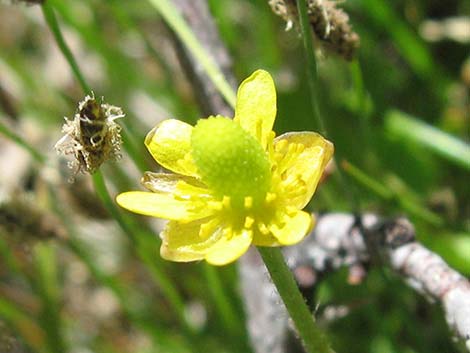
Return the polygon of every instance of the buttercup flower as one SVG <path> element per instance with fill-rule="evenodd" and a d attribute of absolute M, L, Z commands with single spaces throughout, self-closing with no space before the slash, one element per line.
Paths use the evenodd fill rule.
<path fill-rule="evenodd" d="M 149 132 L 145 140 L 145 145 L 157 162 L 175 174 L 146 172 L 141 183 L 152 192 L 134 191 L 119 194 L 117 200 L 119 205 L 133 212 L 169 220 L 161 235 L 162 241 L 161 256 L 168 260 L 183 262 L 203 260 L 215 265 L 225 265 L 239 258 L 251 244 L 259 246 L 279 246 L 296 244 L 308 234 L 313 224 L 312 216 L 302 210 L 312 197 L 323 171 L 333 152 L 333 145 L 315 132 L 293 132 L 284 134 L 276 138 L 272 129 L 276 113 L 276 94 L 272 77 L 265 71 L 257 70 L 239 86 L 234 120 L 219 116 L 199 120 L 195 127 L 174 119 L 165 120 Z"/>

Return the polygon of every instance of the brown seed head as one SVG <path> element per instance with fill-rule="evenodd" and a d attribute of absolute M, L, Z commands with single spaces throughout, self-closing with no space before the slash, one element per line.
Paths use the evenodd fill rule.
<path fill-rule="evenodd" d="M 110 159 L 115 160 L 120 158 L 120 147 L 122 142 L 120 134 L 121 127 L 114 121 L 124 116 L 122 109 L 103 102 L 98 102 L 93 95 L 90 96 L 86 96 L 84 100 L 79 103 L 77 111 L 72 120 L 65 118 L 65 123 L 62 130 L 65 134 L 55 145 L 55 149 L 60 153 L 67 155 L 74 154 L 75 159 L 69 163 L 70 167 L 74 170 L 75 174 L 79 172 L 86 172 L 92 174 L 99 168 L 102 163 Z"/>
<path fill-rule="evenodd" d="M 349 17 L 343 10 L 336 7 L 337 2 L 329 0 L 307 0 L 309 21 L 315 34 L 321 45 L 325 50 L 338 54 L 350 62 L 354 57 L 355 53 L 359 46 L 360 40 L 358 34 L 353 31 L 349 22 Z M 283 18 L 287 23 L 288 30 L 294 24 L 298 24 L 298 12 L 295 0 L 269 0 L 269 3 L 274 13 Z"/>

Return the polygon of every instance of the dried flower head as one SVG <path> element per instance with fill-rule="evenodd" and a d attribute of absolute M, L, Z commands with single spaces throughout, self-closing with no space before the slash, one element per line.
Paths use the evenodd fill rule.
<path fill-rule="evenodd" d="M 120 134 L 121 127 L 114 120 L 125 116 L 121 108 L 104 103 L 102 98 L 99 103 L 92 94 L 79 103 L 77 111 L 72 121 L 65 117 L 65 123 L 62 130 L 65 135 L 56 143 L 54 148 L 60 153 L 67 155 L 73 154 L 76 159 L 69 163 L 75 174 L 81 171 L 92 174 L 99 168 L 102 163 L 109 159 L 114 160 L 120 158 L 120 147 L 122 142 Z"/>
<path fill-rule="evenodd" d="M 353 31 L 349 22 L 349 17 L 343 10 L 336 7 L 336 1 L 326 0 L 307 0 L 309 20 L 316 37 L 318 38 L 323 48 L 339 55 L 348 61 L 352 60 L 359 46 L 360 40 L 358 34 Z M 269 3 L 274 13 L 283 18 L 287 23 L 287 29 L 289 29 L 298 22 L 298 12 L 295 0 L 269 0 Z"/>

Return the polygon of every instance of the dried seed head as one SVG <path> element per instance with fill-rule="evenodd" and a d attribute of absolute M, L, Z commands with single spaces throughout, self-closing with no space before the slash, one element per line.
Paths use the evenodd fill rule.
<path fill-rule="evenodd" d="M 307 0 L 309 21 L 316 36 L 324 49 L 335 53 L 349 61 L 353 59 L 356 51 L 358 49 L 360 41 L 358 34 L 353 31 L 350 24 L 348 15 L 341 9 L 336 8 L 336 1 L 328 0 Z M 290 29 L 292 25 L 298 23 L 298 14 L 295 0 L 269 0 L 269 3 L 274 13 L 283 18 L 287 23 L 287 28 Z"/>
<path fill-rule="evenodd" d="M 91 96 L 86 96 L 84 100 L 79 103 L 77 111 L 72 121 L 65 117 L 65 123 L 62 130 L 65 135 L 56 143 L 54 148 L 60 153 L 67 155 L 72 154 L 76 158 L 69 163 L 75 174 L 79 172 L 86 172 L 92 174 L 99 168 L 102 163 L 110 159 L 115 160 L 120 158 L 120 147 L 122 142 L 120 134 L 121 127 L 114 120 L 125 116 L 122 109 L 102 102 L 98 102 L 92 94 Z"/>

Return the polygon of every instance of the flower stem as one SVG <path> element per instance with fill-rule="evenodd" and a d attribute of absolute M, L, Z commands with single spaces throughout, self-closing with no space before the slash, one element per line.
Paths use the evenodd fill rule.
<path fill-rule="evenodd" d="M 298 333 L 304 344 L 305 349 L 309 353 L 333 353 L 325 336 L 321 331 L 316 324 L 313 316 L 309 310 L 299 290 L 291 272 L 286 264 L 283 256 L 279 248 L 258 247 L 259 254 L 260 253 L 274 283 L 294 323 Z"/>
<path fill-rule="evenodd" d="M 386 201 L 397 205 L 411 215 L 437 227 L 440 227 L 444 225 L 444 220 L 437 214 L 431 211 L 419 203 L 419 201 L 409 198 L 406 194 L 397 192 L 389 188 L 378 181 L 356 166 L 345 160 L 343 160 L 341 164 L 342 169 L 349 175 L 359 184 Z"/>
<path fill-rule="evenodd" d="M 297 4 L 303 43 L 307 64 L 307 68 L 308 82 L 310 90 L 310 100 L 312 107 L 313 115 L 316 121 L 320 133 L 326 136 L 327 132 L 325 124 L 321 116 L 318 104 L 318 96 L 316 87 L 318 79 L 316 58 L 313 47 L 312 35 L 308 18 L 306 0 L 297 0 Z"/>
<path fill-rule="evenodd" d="M 65 57 L 71 68 L 81 87 L 83 91 L 87 94 L 91 93 L 91 90 L 80 70 L 78 65 L 71 51 L 66 43 L 60 30 L 59 25 L 52 6 L 48 0 L 42 4 L 42 11 L 47 24 L 51 31 L 59 48 Z"/>
<path fill-rule="evenodd" d="M 322 118 L 318 104 L 318 90 L 317 92 L 318 81 L 317 64 L 314 50 L 312 33 L 308 16 L 308 12 L 306 0 L 297 0 L 297 5 L 304 49 L 307 65 L 307 72 L 310 95 L 310 99 L 312 107 L 313 115 L 316 121 L 319 130 L 324 136 L 329 137 L 327 126 Z M 356 212 L 358 211 L 359 199 L 352 189 L 347 185 L 345 176 L 340 168 L 334 176 L 335 176 L 339 184 L 342 186 L 344 193 L 348 199 L 352 210 Z M 341 159 L 337 149 L 335 152 L 337 160 Z"/>
<path fill-rule="evenodd" d="M 45 243 L 38 243 L 34 249 L 33 254 L 35 270 L 34 281 L 34 285 L 41 301 L 40 323 L 46 334 L 47 345 L 52 353 L 62 353 L 68 351 L 68 345 L 65 339 L 64 330 L 63 319 L 61 315 L 62 303 L 62 296 L 58 270 L 56 250 L 53 245 Z"/>
<path fill-rule="evenodd" d="M 227 332 L 228 333 L 239 340 L 241 335 L 240 328 L 238 324 L 239 318 L 233 308 L 227 297 L 217 268 L 204 262 L 203 267 L 203 274 L 208 284 L 208 289 L 213 299 L 221 318 L 221 320 Z"/>

